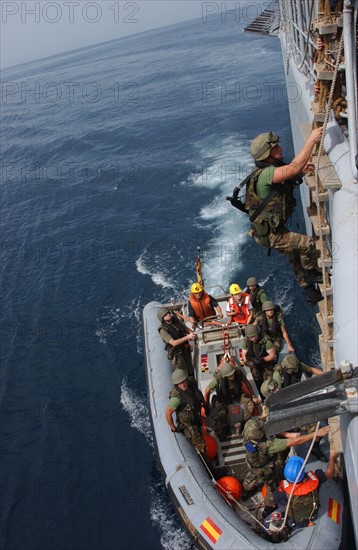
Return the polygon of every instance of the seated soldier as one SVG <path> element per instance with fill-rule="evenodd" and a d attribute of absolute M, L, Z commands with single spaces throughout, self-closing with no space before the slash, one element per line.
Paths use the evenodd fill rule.
<path fill-rule="evenodd" d="M 158 310 L 157 317 L 161 324 L 158 330 L 165 344 L 165 348 L 167 352 L 168 358 L 172 363 L 173 369 L 183 369 L 191 376 L 195 375 L 193 366 L 189 341 L 195 339 L 196 335 L 188 329 L 182 321 L 167 308 L 163 307 Z"/>
<path fill-rule="evenodd" d="M 199 283 L 194 283 L 191 287 L 191 292 L 189 298 L 188 307 L 189 317 L 194 329 L 198 322 L 208 317 L 218 316 L 218 318 L 222 318 L 223 316 L 221 308 L 215 298 L 205 292 L 203 286 Z"/>
<path fill-rule="evenodd" d="M 277 351 L 281 349 L 283 340 L 286 342 L 289 353 L 293 353 L 295 351 L 290 340 L 281 312 L 276 310 L 274 303 L 268 300 L 262 304 L 262 314 L 256 317 L 257 324 L 259 325 L 263 334 L 267 335 L 273 343 Z"/>
<path fill-rule="evenodd" d="M 282 479 L 281 460 L 281 453 L 289 448 L 311 441 L 314 437 L 314 433 L 303 435 L 291 434 L 287 433 L 285 438 L 275 437 L 267 439 L 264 430 L 265 424 L 263 420 L 257 417 L 253 417 L 246 423 L 243 433 L 246 452 L 246 459 L 249 469 L 243 483 L 243 487 L 247 497 L 250 493 L 260 490 L 265 484 L 266 488 L 266 494 L 264 498 L 265 508 L 263 514 L 264 518 L 276 508 L 275 502 L 273 494 Z M 322 437 L 328 433 L 330 429 L 329 427 L 319 428 L 317 434 Z"/>
<path fill-rule="evenodd" d="M 216 398 L 212 412 L 214 416 L 217 416 L 217 422 L 214 429 L 220 439 L 225 439 L 230 432 L 230 428 L 228 420 L 228 406 L 234 403 L 240 403 L 243 411 L 243 421 L 245 422 L 252 416 L 254 409 L 256 403 L 260 402 L 260 399 L 256 398 L 250 383 L 247 379 L 243 370 L 239 368 L 235 368 L 230 362 L 224 362 L 215 373 L 213 378 L 209 383 L 205 391 L 204 396 L 206 403 L 209 403 L 210 395 L 213 390 L 216 390 Z M 236 426 L 240 432 L 243 426 Z"/>
<path fill-rule="evenodd" d="M 257 281 L 256 277 L 249 277 L 247 280 L 247 287 L 244 292 L 249 294 L 250 300 L 252 307 L 252 322 L 262 311 L 262 304 L 269 299 L 268 298 L 265 289 L 260 286 Z"/>
<path fill-rule="evenodd" d="M 246 327 L 242 353 L 242 360 L 251 370 L 254 379 L 259 390 L 264 380 L 271 377 L 276 359 L 276 351 L 271 340 L 265 335 L 259 334 L 258 328 L 252 324 Z"/>
<path fill-rule="evenodd" d="M 242 292 L 241 287 L 237 284 L 231 284 L 229 291 L 231 295 L 227 303 L 226 312 L 227 315 L 230 319 L 228 323 L 235 322 L 241 325 L 246 325 L 250 323 L 252 319 L 252 306 L 250 302 L 250 298 L 248 294 Z"/>
<path fill-rule="evenodd" d="M 174 386 L 169 395 L 169 401 L 166 410 L 166 420 L 172 432 L 184 433 L 185 435 L 195 448 L 197 452 L 201 454 L 205 457 L 206 453 L 205 443 L 202 436 L 201 407 L 205 405 L 203 396 L 195 383 L 188 380 L 187 372 L 181 369 L 176 369 L 172 375 L 172 382 Z M 177 426 L 173 423 L 173 413 L 176 412 Z"/>
<path fill-rule="evenodd" d="M 319 496 L 318 491 L 319 487 L 334 475 L 334 467 L 337 454 L 331 450 L 329 461 L 326 472 L 324 472 L 320 469 L 316 469 L 315 472 L 310 471 L 306 473 L 302 467 L 304 463 L 304 459 L 298 456 L 293 456 L 288 459 L 284 468 L 284 479 L 280 484 L 279 488 L 274 491 L 274 498 L 277 506 L 286 508 L 289 496 L 293 488 L 293 484 L 297 481 L 296 485 L 293 491 L 288 512 L 288 517 L 292 525 L 296 528 L 306 527 L 315 519 L 319 505 Z"/>

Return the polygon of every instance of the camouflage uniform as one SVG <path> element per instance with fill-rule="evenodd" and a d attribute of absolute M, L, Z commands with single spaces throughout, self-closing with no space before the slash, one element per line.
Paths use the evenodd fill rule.
<path fill-rule="evenodd" d="M 169 395 L 169 402 L 168 406 L 176 411 L 178 428 L 182 430 L 185 435 L 195 448 L 204 456 L 206 456 L 206 448 L 203 440 L 201 428 L 201 417 L 200 412 L 203 401 L 202 393 L 198 390 L 195 384 L 189 381 L 189 386 L 186 392 L 175 386 L 171 391 Z"/>
<path fill-rule="evenodd" d="M 285 226 L 295 207 L 295 200 L 293 196 L 294 185 L 289 181 L 276 185 L 276 194 L 271 198 L 262 211 L 254 220 L 250 234 L 259 245 L 277 250 L 287 258 L 291 265 L 300 286 L 305 287 L 309 286 L 304 280 L 304 270 L 312 270 L 317 268 L 317 261 L 318 253 L 316 249 L 314 240 L 310 237 L 287 230 Z M 251 218 L 259 206 L 272 190 L 272 182 L 275 166 L 261 162 L 262 165 L 266 164 L 265 168 L 257 168 L 247 186 L 245 206 Z"/>
<path fill-rule="evenodd" d="M 256 417 L 254 417 L 246 423 L 244 430 L 244 442 L 246 450 L 246 459 L 249 469 L 243 483 L 244 490 L 250 492 L 260 490 L 265 484 L 266 488 L 266 495 L 264 501 L 266 507 L 274 506 L 274 502 L 273 493 L 282 478 L 282 469 L 284 462 L 284 456 L 288 452 L 286 439 L 274 438 L 267 440 L 263 430 L 264 422 Z"/>
<path fill-rule="evenodd" d="M 260 388 L 265 379 L 271 378 L 274 365 L 274 362 L 265 362 L 263 359 L 267 353 L 273 346 L 272 341 L 265 335 L 260 335 L 258 341 L 256 342 L 251 341 L 247 336 L 244 340 L 243 349 L 247 350 L 246 360 L 247 362 L 247 366 L 251 369 L 252 375 L 258 388 Z"/>

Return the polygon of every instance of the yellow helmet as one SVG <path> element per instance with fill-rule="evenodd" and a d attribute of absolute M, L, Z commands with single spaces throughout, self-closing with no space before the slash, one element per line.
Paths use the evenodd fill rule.
<path fill-rule="evenodd" d="M 203 291 L 203 286 L 199 283 L 193 283 L 191 287 L 191 292 L 194 293 L 198 293 L 202 291 Z"/>
<path fill-rule="evenodd" d="M 237 294 L 241 293 L 242 291 L 241 287 L 237 284 L 232 284 L 229 289 L 230 294 L 234 295 Z"/>

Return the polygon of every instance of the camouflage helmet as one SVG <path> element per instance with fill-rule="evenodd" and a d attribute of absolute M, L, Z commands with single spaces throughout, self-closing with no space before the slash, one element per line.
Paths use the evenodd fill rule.
<path fill-rule="evenodd" d="M 235 373 L 235 369 L 233 365 L 229 362 L 224 362 L 226 363 L 223 363 L 219 370 L 220 373 L 223 378 L 233 375 Z"/>
<path fill-rule="evenodd" d="M 249 277 L 246 282 L 247 286 L 251 286 L 259 284 L 257 282 L 257 279 L 254 277 Z"/>
<path fill-rule="evenodd" d="M 262 133 L 254 138 L 251 143 L 251 153 L 255 160 L 260 161 L 264 160 L 270 156 L 271 149 L 275 147 L 279 143 L 279 138 L 276 134 L 271 131 L 271 132 Z"/>
<path fill-rule="evenodd" d="M 283 359 L 282 364 L 282 366 L 284 369 L 288 374 L 295 373 L 301 368 L 301 362 L 293 355 L 288 355 Z"/>
<path fill-rule="evenodd" d="M 244 428 L 243 433 L 244 437 L 249 440 L 255 441 L 259 441 L 265 436 L 264 429 L 264 422 L 261 418 L 257 417 L 253 417 L 247 421 Z"/>
<path fill-rule="evenodd" d="M 278 382 L 273 378 L 270 378 L 263 382 L 261 386 L 260 390 L 263 396 L 267 399 L 279 386 Z"/>
<path fill-rule="evenodd" d="M 179 384 L 188 378 L 188 375 L 186 371 L 181 369 L 177 369 L 173 372 L 172 377 L 172 383 L 175 385 Z"/>
<path fill-rule="evenodd" d="M 256 326 L 254 325 L 248 325 L 246 328 L 245 332 L 245 336 L 249 338 L 254 337 L 258 335 L 258 330 Z"/>
<path fill-rule="evenodd" d="M 273 302 L 269 300 L 268 300 L 264 302 L 262 306 L 262 311 L 267 311 L 276 309 L 275 308 L 275 306 Z"/>
<path fill-rule="evenodd" d="M 161 307 L 158 311 L 157 313 L 157 317 L 160 322 L 162 322 L 164 316 L 169 312 L 171 312 L 169 308 L 165 307 Z"/>

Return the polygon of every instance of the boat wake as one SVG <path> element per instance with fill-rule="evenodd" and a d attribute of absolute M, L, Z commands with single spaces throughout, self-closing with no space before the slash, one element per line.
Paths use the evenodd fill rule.
<path fill-rule="evenodd" d="M 164 484 L 160 480 L 151 487 L 151 503 L 150 516 L 153 522 L 161 531 L 161 545 L 164 550 L 190 550 L 192 547 L 191 541 L 184 530 L 181 526 L 175 513 L 168 501 Z"/>
<path fill-rule="evenodd" d="M 136 263 L 137 271 L 144 275 L 149 275 L 154 283 L 159 286 L 163 288 L 170 288 L 174 289 L 176 286 L 172 280 L 167 274 L 163 272 L 163 266 L 168 265 L 168 259 L 169 253 L 165 253 L 165 258 L 157 255 L 153 256 L 152 252 L 146 249 L 137 260 Z"/>
<path fill-rule="evenodd" d="M 154 480 L 150 489 L 151 495 L 151 502 L 150 515 L 152 522 L 161 530 L 161 542 L 163 550 L 170 550 L 174 548 L 177 550 L 189 550 L 191 546 L 190 540 L 186 534 L 169 502 L 163 481 L 161 479 Z M 152 432 L 149 417 L 149 411 L 144 398 L 130 388 L 126 379 L 124 379 L 121 386 L 120 400 L 123 408 L 129 415 L 131 427 L 135 429 L 143 435 L 151 448 L 154 448 Z"/>
<path fill-rule="evenodd" d="M 204 188 L 218 192 L 211 201 L 201 208 L 197 222 L 200 226 L 210 230 L 212 237 L 206 244 L 202 254 L 202 258 L 205 265 L 205 281 L 207 286 L 222 285 L 227 291 L 227 287 L 234 276 L 242 267 L 242 246 L 247 240 L 248 219 L 245 215 L 239 216 L 237 210 L 233 209 L 229 201 L 224 200 L 226 196 L 231 195 L 233 190 L 252 170 L 252 161 L 247 150 L 247 144 L 242 142 L 234 135 L 213 146 L 202 146 L 199 154 L 202 161 L 202 169 L 188 178 L 187 185 Z"/>
<path fill-rule="evenodd" d="M 133 391 L 129 386 L 126 378 L 124 378 L 122 382 L 120 396 L 120 400 L 123 408 L 128 414 L 130 418 L 130 426 L 138 431 L 144 436 L 151 447 L 153 447 L 153 440 L 148 408 L 146 404 L 146 397 L 141 396 Z"/>

